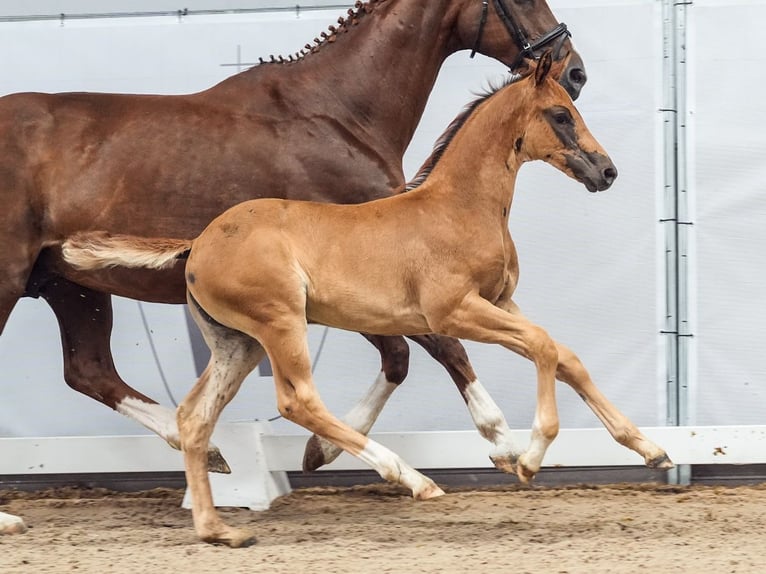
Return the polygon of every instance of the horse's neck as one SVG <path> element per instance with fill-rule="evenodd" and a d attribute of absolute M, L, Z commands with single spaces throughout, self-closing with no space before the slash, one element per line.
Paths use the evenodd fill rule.
<path fill-rule="evenodd" d="M 428 193 L 439 197 L 437 201 L 450 204 L 452 208 L 465 210 L 465 219 L 506 220 L 513 199 L 516 177 L 522 161 L 513 153 L 514 142 L 524 133 L 520 122 L 506 121 L 480 111 L 475 118 L 465 124 L 456 135 L 422 186 Z"/>
<path fill-rule="evenodd" d="M 253 68 L 230 79 L 228 83 L 241 89 L 243 99 L 248 90 L 262 89 L 262 79 L 267 76 L 272 86 L 278 85 L 281 92 L 309 115 L 329 114 L 354 131 L 360 126 L 370 141 L 379 137 L 381 145 L 391 145 L 402 155 L 412 139 L 443 61 L 457 46 L 450 44 L 453 11 L 448 9 L 449 0 L 386 0 L 372 3 L 373 12 L 360 14 L 356 24 L 348 23 L 342 26 L 331 42 L 326 40 L 316 51 L 293 63 L 269 64 Z"/>

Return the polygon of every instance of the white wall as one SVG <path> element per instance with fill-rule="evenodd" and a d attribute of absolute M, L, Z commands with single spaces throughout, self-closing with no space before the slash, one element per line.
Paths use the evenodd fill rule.
<path fill-rule="evenodd" d="M 521 282 L 516 299 L 527 315 L 578 352 L 605 393 L 639 425 L 665 424 L 665 388 L 660 372 L 664 356 L 659 335 L 660 259 L 656 205 L 662 190 L 659 175 L 662 164 L 660 101 L 662 42 L 659 3 L 652 0 L 552 0 L 553 11 L 572 29 L 576 46 L 584 58 L 590 80 L 577 104 L 591 129 L 609 151 L 621 174 L 611 191 L 594 196 L 546 165 L 531 165 L 522 169 L 510 224 L 520 254 Z M 0 24 L 0 53 L 4 54 L 0 92 L 76 90 L 177 93 L 203 89 L 237 70 L 229 63 L 257 61 L 258 56 L 294 52 L 344 12 L 335 8 L 324 11 L 282 12 L 254 14 L 76 20 Z M 743 406 L 753 405 L 762 371 L 756 363 L 732 360 L 746 354 L 718 329 L 729 313 L 701 300 L 729 301 L 755 334 L 759 316 L 747 303 L 756 300 L 758 264 L 764 237 L 757 224 L 757 170 L 750 168 L 761 146 L 733 153 L 743 141 L 736 132 L 727 146 L 729 161 L 723 163 L 714 143 L 697 148 L 698 186 L 734 188 L 747 200 L 724 201 L 733 225 L 720 218 L 721 209 L 700 200 L 700 226 L 718 233 L 700 241 L 700 293 L 700 324 L 712 327 L 700 340 L 699 399 L 699 421 L 719 422 L 726 408 L 710 407 L 708 392 L 725 402 L 734 361 L 752 391 L 743 397 Z M 26 300 L 17 307 L 0 341 L 3 399 L 0 403 L 0 435 L 13 436 L 138 433 L 143 429 L 69 389 L 63 383 L 57 328 L 52 315 L 43 302 Z M 411 374 L 382 416 L 375 430 L 472 429 L 463 404 L 445 372 L 414 345 Z M 499 64 L 460 53 L 446 63 L 404 164 L 412 175 L 446 125 L 486 82 L 505 72 Z M 346 411 L 378 373 L 378 354 L 356 334 L 331 330 L 316 369 L 317 383 L 327 403 L 339 414 Z M 516 428 L 531 425 L 535 393 L 533 369 L 527 362 L 499 349 L 467 344 L 478 374 Z M 114 345 L 118 368 L 130 385 L 169 405 L 135 301 L 118 300 Z M 179 399 L 193 382 L 193 366 L 182 308 L 143 304 L 173 393 Z M 732 116 L 718 101 L 738 101 L 735 85 L 719 95 L 699 65 L 697 132 L 721 134 Z M 276 414 L 270 379 L 253 376 L 224 414 L 228 420 L 272 417 Z M 572 392 L 562 387 L 559 399 L 563 427 L 593 427 L 598 421 Z M 720 36 L 707 28 L 717 21 L 712 2 L 703 2 L 711 17 L 697 17 L 697 50 L 737 62 L 740 58 L 718 49 Z M 751 265 L 731 265 L 729 244 L 716 240 L 742 228 L 733 219 L 744 210 L 750 227 L 733 237 Z M 741 96 L 742 135 L 751 119 L 745 103 L 753 97 Z M 739 73 L 727 82 L 746 76 L 747 87 L 755 91 L 758 73 Z M 760 10 L 764 2 L 736 2 L 740 10 Z M 311 329 L 311 347 L 316 350 L 323 330 Z M 291 424 L 277 422 L 276 431 L 299 432 Z M 724 275 L 707 274 L 721 263 L 729 264 Z M 710 197 L 722 201 L 722 192 L 711 189 Z M 757 46 L 741 53 L 755 59 Z M 756 406 L 746 421 L 757 422 Z M 746 275 L 734 285 L 727 277 Z M 718 355 L 712 368 L 707 359 Z"/>

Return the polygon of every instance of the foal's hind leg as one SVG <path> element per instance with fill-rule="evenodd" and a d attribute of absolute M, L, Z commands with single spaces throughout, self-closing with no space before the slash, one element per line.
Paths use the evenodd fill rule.
<path fill-rule="evenodd" d="M 365 435 L 369 432 L 392 393 L 403 381 L 407 375 L 409 364 L 409 348 L 403 337 L 369 335 L 361 334 L 377 348 L 381 356 L 381 371 L 373 384 L 362 399 L 341 419 L 352 428 Z M 303 471 L 312 471 L 335 460 L 343 450 L 329 441 L 313 434 L 306 444 L 303 461 Z"/>
<path fill-rule="evenodd" d="M 309 355 L 306 340 L 305 319 L 301 316 L 304 306 L 295 309 L 285 310 L 275 315 L 280 319 L 270 321 L 267 329 L 257 334 L 269 354 L 274 372 L 279 412 L 285 417 L 324 438 L 367 463 L 385 479 L 411 489 L 414 499 L 426 499 L 442 495 L 443 491 L 431 480 L 412 468 L 393 452 L 351 428 L 331 414 L 324 405 L 312 381 Z"/>
<path fill-rule="evenodd" d="M 480 434 L 494 445 L 489 457 L 497 468 L 505 472 L 515 473 L 515 462 L 521 451 L 512 441 L 510 429 L 502 412 L 477 378 L 462 344 L 456 339 L 435 335 L 409 336 L 420 345 L 448 371 L 464 400 Z M 362 399 L 342 420 L 365 435 L 369 432 L 391 394 L 404 379 L 407 373 L 409 350 L 403 338 L 363 335 L 381 351 L 382 369 L 378 378 Z M 308 472 L 333 461 L 343 451 L 330 442 L 313 435 L 307 443 L 302 467 Z"/>
<path fill-rule="evenodd" d="M 219 324 L 200 308 L 196 302 L 190 298 L 190 311 L 212 353 L 209 364 L 191 391 L 178 408 L 178 424 L 192 506 L 192 511 L 195 529 L 202 540 L 213 543 L 222 543 L 236 548 L 255 544 L 255 537 L 249 531 L 228 526 L 221 519 L 215 509 L 206 466 L 207 446 L 220 413 L 235 395 L 244 379 L 255 367 L 265 354 L 260 344 L 254 339 L 242 333 Z"/>
<path fill-rule="evenodd" d="M 638 428 L 605 397 L 592 381 L 588 372 L 579 359 L 571 350 L 560 343 L 556 343 L 559 358 L 556 373 L 556 378 L 571 386 L 594 412 L 617 442 L 638 453 L 643 457 L 647 466 L 651 468 L 664 469 L 673 468 L 673 464 L 666 452 L 643 435 Z"/>
<path fill-rule="evenodd" d="M 116 370 L 111 353 L 110 338 L 112 327 L 112 313 L 111 296 L 82 287 L 63 278 L 52 278 L 42 285 L 39 293 L 50 305 L 59 323 L 64 357 L 64 374 L 67 384 L 72 388 L 104 404 L 141 424 L 161 437 L 174 448 L 180 448 L 175 411 L 162 406 L 129 386 L 121 379 Z M 231 472 L 217 447 L 209 444 L 208 455 L 209 471 L 226 473 Z"/>

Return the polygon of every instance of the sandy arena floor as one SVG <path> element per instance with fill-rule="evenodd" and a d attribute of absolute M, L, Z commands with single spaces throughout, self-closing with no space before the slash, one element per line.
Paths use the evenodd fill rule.
<path fill-rule="evenodd" d="M 634 574 L 651 571 L 682 573 L 766 573 L 766 485 L 753 487 L 672 487 L 655 485 L 563 488 L 453 490 L 441 499 L 417 503 L 399 489 L 383 486 L 303 489 L 278 499 L 266 513 L 227 508 L 221 512 L 230 523 L 251 526 L 258 534 L 259 544 L 242 550 L 199 543 L 192 529 L 190 512 L 180 508 L 183 491 L 165 490 L 126 494 L 95 490 L 59 489 L 35 493 L 0 492 L 0 510 L 23 516 L 31 529 L 22 535 L 0 537 L 0 572 L 4 574 L 35 573 L 201 574 L 250 572 L 303 574 L 312 572 L 391 573 L 585 573 Z"/>

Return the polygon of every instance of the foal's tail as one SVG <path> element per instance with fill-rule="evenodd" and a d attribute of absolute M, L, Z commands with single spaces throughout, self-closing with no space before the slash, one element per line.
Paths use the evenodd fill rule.
<path fill-rule="evenodd" d="M 123 267 L 155 269 L 162 269 L 170 267 L 179 259 L 187 259 L 194 240 L 154 238 L 148 238 L 126 235 L 110 235 L 104 232 L 79 232 L 66 240 L 62 245 L 63 258 L 77 269 L 92 270 L 113 267 Z"/>

